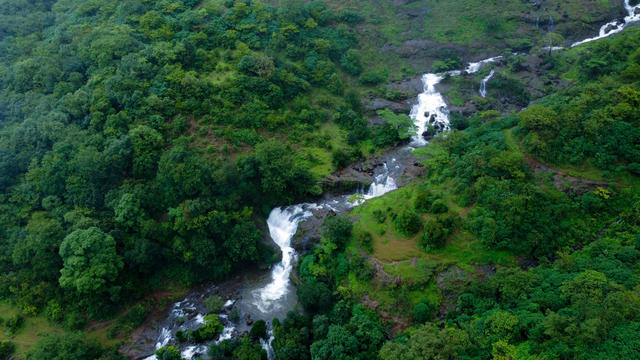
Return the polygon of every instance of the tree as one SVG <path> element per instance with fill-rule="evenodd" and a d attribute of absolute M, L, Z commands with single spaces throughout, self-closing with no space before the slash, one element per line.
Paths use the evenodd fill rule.
<path fill-rule="evenodd" d="M 129 136 L 132 142 L 134 154 L 133 159 L 133 173 L 136 178 L 147 178 L 152 177 L 155 173 L 159 156 L 160 156 L 159 151 L 162 147 L 163 141 L 162 135 L 155 130 L 145 125 L 141 125 L 129 131 Z"/>
<path fill-rule="evenodd" d="M 362 70 L 361 59 L 361 55 L 359 51 L 354 49 L 349 49 L 343 56 L 341 60 L 341 65 L 345 70 L 345 71 L 351 75 L 356 76 L 360 74 Z"/>
<path fill-rule="evenodd" d="M 28 266 L 30 272 L 34 274 L 36 278 L 48 280 L 55 280 L 58 276 L 62 263 L 58 251 L 59 246 L 64 236 L 64 232 L 60 223 L 56 220 L 52 219 L 48 213 L 42 212 L 38 212 L 33 214 L 26 227 L 27 235 L 22 241 L 17 242 L 13 249 L 12 259 L 15 265 L 22 266 Z"/>
<path fill-rule="evenodd" d="M 311 347 L 311 360 L 338 359 L 353 359 L 358 352 L 359 346 L 358 339 L 349 331 L 344 326 L 336 325 L 330 325 L 326 339 L 314 342 Z"/>
<path fill-rule="evenodd" d="M 406 236 L 411 236 L 416 234 L 420 229 L 422 225 L 422 220 L 418 214 L 414 211 L 409 209 L 404 209 L 398 214 L 394 220 L 394 224 L 397 231 L 402 234 Z"/>
<path fill-rule="evenodd" d="M 267 339 L 267 329 L 266 322 L 263 320 L 257 320 L 253 325 L 249 333 L 250 338 L 254 340 L 265 339 Z"/>
<path fill-rule="evenodd" d="M 418 241 L 420 246 L 423 250 L 428 251 L 442 248 L 445 244 L 448 236 L 448 232 L 444 229 L 442 223 L 437 220 L 430 219 L 425 222 L 424 227 L 424 231 L 422 235 Z"/>
<path fill-rule="evenodd" d="M 270 57 L 261 55 L 245 55 L 238 64 L 238 69 L 246 74 L 251 75 L 257 76 L 268 80 L 272 77 L 275 71 L 275 67 L 273 61 Z"/>
<path fill-rule="evenodd" d="M 307 282 L 298 288 L 297 293 L 299 299 L 305 310 L 306 310 L 313 314 L 327 311 L 330 309 L 332 302 L 332 294 L 329 288 L 325 283 L 314 280 Z"/>
<path fill-rule="evenodd" d="M 16 348 L 16 346 L 13 342 L 7 341 L 0 341 L 0 359 L 5 360 L 11 359 L 11 357 L 14 352 Z"/>
<path fill-rule="evenodd" d="M 352 222 L 347 217 L 343 216 L 329 216 L 325 218 L 323 225 L 323 236 L 327 241 L 336 245 L 340 249 L 344 247 L 351 237 L 353 226 Z"/>
<path fill-rule="evenodd" d="M 295 155 L 288 146 L 276 141 L 267 141 L 256 146 L 255 154 L 255 158 L 249 158 L 247 164 L 252 163 L 254 159 L 257 161 L 258 184 L 261 188 L 267 204 L 273 205 L 285 203 L 292 203 L 297 199 L 308 193 L 313 185 L 313 179 L 307 168 L 298 164 Z M 256 169 L 251 169 L 251 175 L 254 175 Z"/>
<path fill-rule="evenodd" d="M 416 304 L 413 309 L 413 317 L 415 321 L 419 323 L 423 323 L 429 320 L 432 316 L 432 311 L 428 304 L 424 302 L 419 302 L 421 303 Z"/>
<path fill-rule="evenodd" d="M 126 228 L 131 229 L 139 225 L 144 219 L 144 211 L 141 207 L 140 201 L 134 194 L 126 193 L 121 196 L 121 197 L 114 209 L 116 223 L 117 222 Z"/>
<path fill-rule="evenodd" d="M 107 292 L 114 300 L 117 296 L 120 288 L 114 284 L 119 272 L 123 267 L 123 263 L 120 257 L 116 252 L 116 243 L 112 236 L 106 234 L 100 229 L 96 227 L 91 227 L 85 230 L 76 230 L 64 238 L 60 247 L 59 253 L 63 260 L 63 266 L 59 282 L 62 287 L 74 290 L 81 295 L 101 296 Z"/>
<path fill-rule="evenodd" d="M 155 354 L 158 360 L 181 360 L 182 358 L 179 351 L 173 346 L 169 346 L 161 348 L 155 351 Z"/>
<path fill-rule="evenodd" d="M 416 135 L 417 127 L 413 122 L 410 117 L 405 114 L 396 114 L 392 111 L 388 109 L 380 110 L 377 113 L 383 121 L 393 127 L 397 132 L 397 138 L 400 140 L 405 140 L 410 138 L 415 135 Z"/>
<path fill-rule="evenodd" d="M 559 34 L 550 32 L 545 35 L 545 36 L 541 41 L 541 46 L 543 46 L 543 49 L 547 51 L 547 56 L 551 56 L 552 52 L 553 52 L 554 48 L 562 46 L 564 42 L 564 38 Z"/>
<path fill-rule="evenodd" d="M 37 341 L 34 347 L 30 350 L 28 358 L 34 360 L 75 360 L 98 359 L 104 352 L 96 341 L 88 341 L 80 334 L 68 333 L 63 336 L 55 335 L 49 335 Z"/>
<path fill-rule="evenodd" d="M 254 262 L 258 260 L 259 255 L 257 247 L 263 237 L 253 222 L 244 222 L 234 226 L 230 236 L 224 243 L 224 246 L 230 259 L 235 263 L 250 262 Z"/>
<path fill-rule="evenodd" d="M 451 360 L 459 358 L 458 354 L 469 342 L 467 334 L 461 330 L 450 328 L 446 328 L 441 331 L 433 323 L 428 323 L 407 333 L 408 341 L 404 342 L 392 341 L 385 343 L 381 349 L 379 355 L 382 360 Z"/>

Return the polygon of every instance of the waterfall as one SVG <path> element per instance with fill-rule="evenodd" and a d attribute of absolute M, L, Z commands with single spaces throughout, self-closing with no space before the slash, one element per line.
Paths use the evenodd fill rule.
<path fill-rule="evenodd" d="M 443 78 L 437 74 L 429 73 L 422 76 L 422 80 L 424 87 L 424 91 L 418 95 L 418 103 L 412 109 L 410 113 L 410 117 L 414 122 L 418 129 L 417 133 L 412 140 L 412 145 L 423 146 L 427 144 L 427 142 L 422 135 L 427 129 L 431 122 L 437 122 L 442 125 L 443 130 L 449 126 L 449 116 L 446 103 L 442 95 L 437 91 L 435 87 Z"/>
<path fill-rule="evenodd" d="M 365 195 L 365 199 L 375 198 L 383 195 L 398 188 L 396 183 L 394 179 L 390 176 L 388 167 L 386 163 L 383 166 L 384 170 L 382 173 L 376 176 L 374 183 L 371 184 L 369 190 Z"/>
<path fill-rule="evenodd" d="M 261 313 L 271 313 L 282 305 L 279 301 L 288 294 L 292 290 L 289 279 L 296 256 L 296 252 L 291 246 L 291 241 L 297 230 L 299 222 L 313 215 L 311 209 L 317 206 L 310 204 L 302 204 L 290 206 L 283 208 L 276 208 L 272 210 L 267 220 L 270 236 L 280 249 L 282 254 L 282 258 L 281 262 L 274 266 L 271 273 L 271 282 L 262 288 L 257 289 L 253 291 L 254 297 L 254 304 Z"/>
<path fill-rule="evenodd" d="M 336 197 L 317 204 L 301 204 L 272 209 L 267 221 L 270 235 L 282 253 L 282 261 L 273 267 L 269 277 L 264 281 L 246 285 L 247 290 L 237 304 L 237 308 L 263 319 L 271 319 L 285 315 L 297 302 L 293 285 L 289 279 L 297 254 L 290 244 L 300 222 L 312 216 L 312 210 L 323 208 L 338 212 L 347 210 L 369 199 L 383 195 L 398 188 L 391 171 L 399 166 L 388 167 L 386 162 L 379 170 L 368 190 L 360 189 L 357 193 L 362 194 L 363 199 L 351 203 L 348 195 Z M 443 96 L 437 91 L 436 86 L 443 78 L 444 74 L 426 73 L 422 78 L 424 87 L 409 115 L 420 131 L 412 140 L 412 146 L 422 146 L 428 144 L 422 135 L 430 124 L 438 131 L 449 129 L 449 112 Z M 158 330 L 158 336 L 154 347 L 158 349 L 175 342 L 174 334 L 177 329 L 192 329 L 198 327 L 207 311 L 196 306 L 200 294 L 196 293 L 174 304 L 165 322 Z M 577 42 L 571 46 L 575 46 L 609 36 L 622 31 L 628 23 L 640 21 L 640 14 L 634 14 L 640 5 L 631 6 L 629 0 L 625 0 L 624 4 L 628 14 L 623 21 L 613 21 L 603 26 L 598 36 Z M 477 73 L 485 64 L 494 62 L 502 57 L 498 56 L 470 64 L 463 70 L 449 71 L 445 75 L 454 76 Z M 199 353 L 204 354 L 207 346 L 200 344 L 190 344 L 182 347 L 181 356 L 189 360 Z M 227 322 L 216 343 L 233 338 L 236 327 L 232 322 Z M 276 358 L 270 343 L 273 339 L 273 331 L 270 324 L 268 330 L 269 339 L 261 341 L 261 345 L 267 351 L 269 360 Z M 490 74 L 482 80 L 480 94 L 484 97 L 487 91 L 486 85 L 495 73 L 492 69 Z M 235 306 L 233 301 L 226 301 L 224 308 Z M 151 355 L 145 359 L 155 360 L 157 356 Z M 550 13 L 549 22 L 553 27 L 553 18 Z M 535 25 L 540 26 L 540 14 Z M 227 320 L 223 314 L 220 319 Z M 394 158 L 388 164 L 395 163 Z M 550 50 L 562 49 L 555 47 Z"/>
<path fill-rule="evenodd" d="M 620 32 L 629 24 L 631 23 L 640 21 L 640 12 L 636 15 L 636 9 L 640 9 L 640 4 L 636 4 L 635 6 L 630 6 L 630 0 L 625 0 L 624 3 L 625 8 L 628 14 L 622 21 L 616 20 L 610 22 L 604 25 L 600 28 L 599 35 L 595 37 L 585 39 L 581 41 L 576 42 L 571 45 L 573 47 L 589 42 L 604 38 Z"/>
<path fill-rule="evenodd" d="M 536 19 L 536 28 L 539 29 L 540 29 L 540 21 L 541 15 L 540 17 L 539 13 Z"/>
<path fill-rule="evenodd" d="M 493 69 L 492 69 L 489 75 L 488 75 L 482 79 L 481 86 L 479 91 L 481 96 L 484 98 L 486 97 L 487 93 L 487 82 L 494 76 L 495 72 Z"/>

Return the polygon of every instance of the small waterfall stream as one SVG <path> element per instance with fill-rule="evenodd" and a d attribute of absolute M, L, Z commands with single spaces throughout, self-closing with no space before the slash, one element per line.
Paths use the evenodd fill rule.
<path fill-rule="evenodd" d="M 571 45 L 573 47 L 578 46 L 582 44 L 600 39 L 613 35 L 622 31 L 627 26 L 632 23 L 640 21 L 640 3 L 635 5 L 634 6 L 630 5 L 630 0 L 624 0 L 624 6 L 627 12 L 627 16 L 621 21 L 617 19 L 606 24 L 601 27 L 598 36 L 593 37 L 589 38 L 576 42 Z"/>
<path fill-rule="evenodd" d="M 493 69 L 492 69 L 488 75 L 482 79 L 481 84 L 480 91 L 479 89 L 480 95 L 484 98 L 485 98 L 487 94 L 487 84 L 490 79 L 494 76 L 495 72 Z"/>

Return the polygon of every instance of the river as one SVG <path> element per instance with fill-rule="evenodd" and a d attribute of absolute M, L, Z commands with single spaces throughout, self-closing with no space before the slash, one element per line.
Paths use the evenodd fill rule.
<path fill-rule="evenodd" d="M 318 214 L 337 213 L 345 212 L 367 200 L 383 195 L 398 188 L 397 180 L 412 160 L 411 151 L 418 147 L 426 146 L 432 135 L 449 129 L 449 111 L 444 98 L 436 87 L 445 75 L 454 76 L 476 73 L 484 66 L 499 60 L 500 56 L 468 64 L 464 70 L 449 71 L 445 74 L 428 73 L 422 76 L 423 90 L 419 95 L 409 115 L 418 129 L 409 146 L 401 147 L 386 153 L 382 166 L 376 166 L 373 182 L 366 191 L 360 190 L 357 197 L 349 195 L 330 196 L 316 203 L 305 203 L 279 207 L 272 210 L 267 220 L 269 234 L 282 253 L 281 261 L 267 273 L 250 272 L 243 277 L 238 291 L 227 299 L 219 317 L 224 326 L 222 333 L 214 343 L 239 336 L 250 328 L 250 324 L 257 319 L 269 322 L 274 318 L 284 318 L 288 312 L 298 307 L 295 289 L 290 277 L 298 255 L 291 243 L 300 223 Z M 208 344 L 180 343 L 176 341 L 176 332 L 198 328 L 203 322 L 207 310 L 203 303 L 206 298 L 217 291 L 217 285 L 203 290 L 194 292 L 172 305 L 165 319 L 153 330 L 157 335 L 156 340 L 148 350 L 146 360 L 156 359 L 155 355 L 150 354 L 153 350 L 172 344 L 179 347 L 182 357 L 189 360 L 199 356 L 206 360 Z M 577 42 L 571 45 L 576 46 L 618 33 L 629 24 L 640 20 L 640 4 L 631 7 L 629 0 L 625 0 L 624 4 L 628 14 L 623 21 L 612 21 L 601 28 L 598 36 Z M 267 351 L 270 360 L 275 359 L 269 342 L 273 339 L 269 324 L 269 340 L 262 341 L 262 346 Z M 480 94 L 486 96 L 486 84 L 494 74 L 493 70 L 482 80 Z M 234 322 L 229 319 L 231 309 L 236 309 L 240 320 Z"/>

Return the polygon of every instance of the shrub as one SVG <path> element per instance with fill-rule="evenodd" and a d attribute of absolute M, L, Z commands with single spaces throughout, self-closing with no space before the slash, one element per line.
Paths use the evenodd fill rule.
<path fill-rule="evenodd" d="M 362 73 L 359 79 L 362 84 L 370 86 L 374 86 L 383 83 L 387 80 L 387 76 L 386 71 L 378 69 L 379 70 L 368 70 Z"/>
<path fill-rule="evenodd" d="M 442 214 L 448 212 L 448 207 L 444 201 L 442 200 L 436 200 L 432 203 L 430 212 L 434 214 Z"/>
<path fill-rule="evenodd" d="M 447 237 L 447 233 L 440 222 L 435 220 L 428 220 L 424 226 L 424 231 L 418 241 L 419 246 L 425 251 L 429 251 L 433 249 L 437 249 L 441 248 L 445 245 Z"/>
<path fill-rule="evenodd" d="M 415 211 L 406 209 L 401 212 L 397 216 L 394 220 L 394 224 L 398 232 L 406 236 L 411 236 L 415 234 L 419 231 L 422 224 L 422 221 L 420 217 Z"/>
<path fill-rule="evenodd" d="M 204 324 L 198 329 L 189 331 L 189 338 L 197 342 L 207 341 L 212 339 L 223 330 L 223 325 L 219 321 L 217 314 L 210 314 L 205 316 L 204 320 Z"/>
<path fill-rule="evenodd" d="M 1 343 L 0 341 L 0 359 L 10 359 L 12 354 L 15 352 L 16 346 L 13 342 L 6 341 L 2 341 Z"/>
<path fill-rule="evenodd" d="M 235 323 L 236 322 L 240 319 L 240 316 L 239 312 L 237 308 L 233 308 L 230 313 L 229 315 L 229 319 L 230 321 Z"/>
<path fill-rule="evenodd" d="M 150 311 L 142 304 L 138 304 L 140 305 L 135 306 L 128 312 L 126 316 L 122 318 L 120 322 L 127 325 L 133 329 L 139 326 L 147 317 Z"/>
<path fill-rule="evenodd" d="M 74 330 L 78 330 L 83 329 L 86 325 L 86 320 L 82 315 L 77 313 L 78 312 L 70 312 L 65 318 L 63 325 L 66 329 Z"/>
<path fill-rule="evenodd" d="M 362 69 L 361 62 L 361 56 L 359 51 L 354 49 L 349 49 L 341 59 L 341 65 L 345 70 L 345 71 L 351 75 L 356 76 L 360 74 Z"/>
<path fill-rule="evenodd" d="M 172 346 L 168 346 L 160 349 L 155 352 L 155 354 L 158 360 L 182 360 L 179 350 Z"/>
<path fill-rule="evenodd" d="M 351 268 L 354 272 L 357 279 L 364 282 L 368 282 L 372 279 L 374 275 L 374 271 L 369 261 L 358 255 L 354 255 L 350 260 Z"/>
<path fill-rule="evenodd" d="M 381 224 L 385 222 L 386 220 L 386 213 L 383 211 L 378 209 L 373 211 L 373 216 L 378 223 Z"/>
<path fill-rule="evenodd" d="M 187 336 L 183 330 L 178 330 L 175 335 L 178 342 L 183 342 L 187 340 Z"/>
<path fill-rule="evenodd" d="M 218 295 L 213 295 L 211 296 L 205 300 L 205 304 L 208 310 L 213 313 L 219 313 L 222 308 L 224 304 L 224 302 L 220 296 Z"/>
<path fill-rule="evenodd" d="M 433 311 L 432 307 L 428 304 L 426 300 L 423 299 L 421 302 L 414 306 L 413 311 L 413 317 L 416 322 L 422 323 L 426 322 L 431 319 Z"/>
<path fill-rule="evenodd" d="M 469 127 L 469 122 L 468 118 L 463 115 L 459 112 L 452 112 L 450 115 L 450 122 L 452 129 L 463 130 Z"/>
<path fill-rule="evenodd" d="M 340 20 L 349 24 L 357 24 L 363 21 L 363 17 L 358 12 L 351 10 L 343 10 L 339 15 Z"/>
<path fill-rule="evenodd" d="M 367 232 L 363 232 L 358 235 L 358 240 L 360 247 L 364 250 L 369 254 L 373 252 L 373 239 L 371 233 Z"/>
<path fill-rule="evenodd" d="M 24 322 L 24 318 L 21 316 L 17 314 L 14 315 L 5 320 L 5 325 L 7 329 L 10 334 L 14 334 L 23 326 Z"/>
<path fill-rule="evenodd" d="M 417 188 L 414 200 L 414 207 L 417 211 L 424 212 L 428 212 L 432 205 L 433 199 L 433 195 L 430 190 L 423 186 Z"/>

